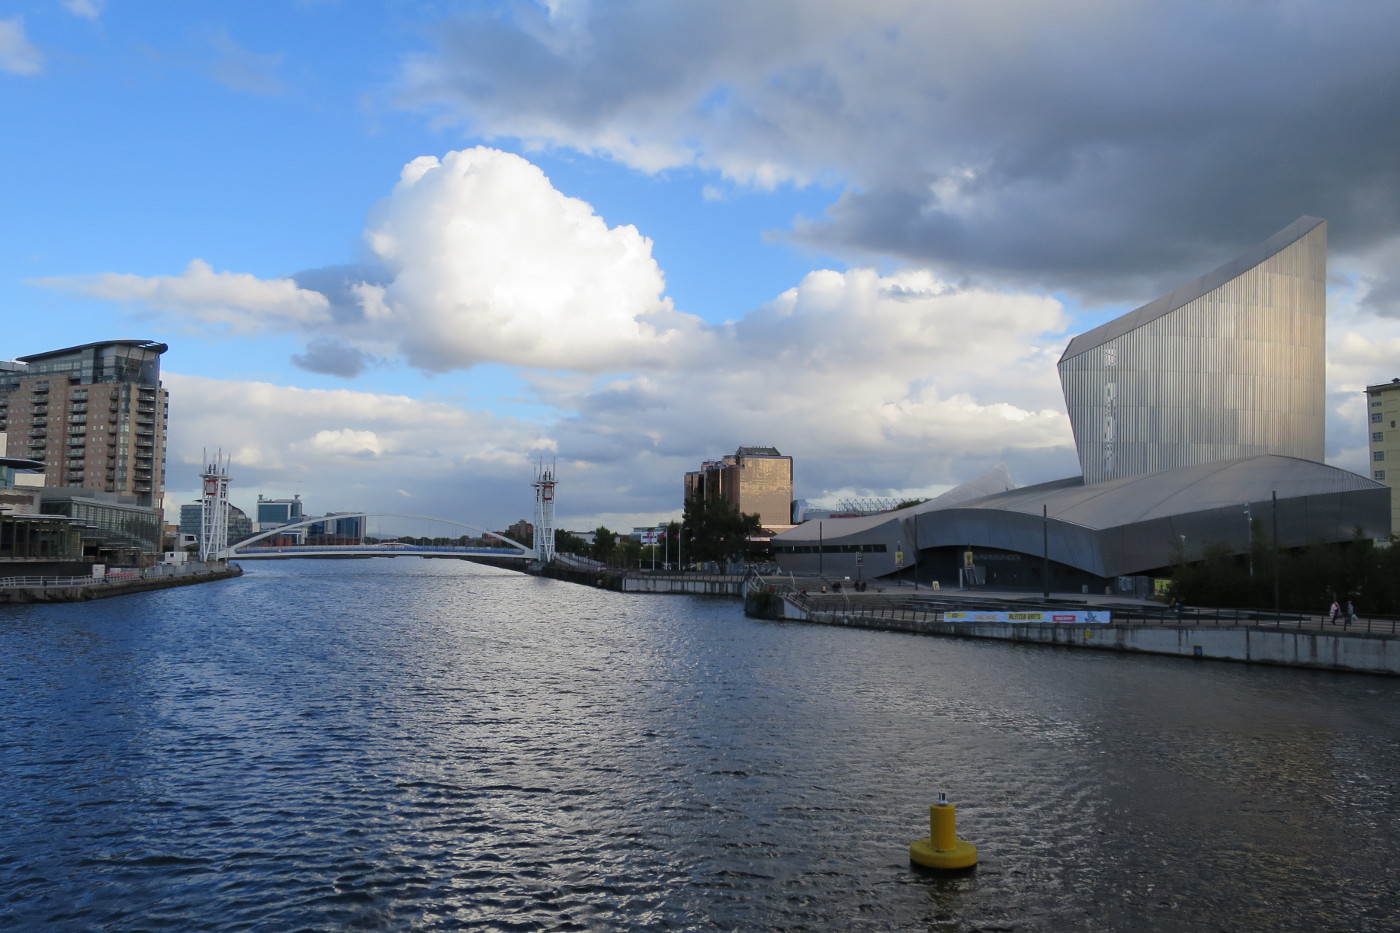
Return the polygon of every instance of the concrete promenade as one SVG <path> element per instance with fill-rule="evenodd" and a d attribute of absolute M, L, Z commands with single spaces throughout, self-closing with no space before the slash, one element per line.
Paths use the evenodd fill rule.
<path fill-rule="evenodd" d="M 745 612 L 755 617 L 908 632 L 948 637 L 989 639 L 1074 648 L 1158 654 L 1400 676 L 1400 632 L 1394 619 L 1362 618 L 1347 626 L 1334 624 L 1318 615 L 1190 608 L 1177 615 L 1158 603 L 1121 597 L 1052 593 L 1048 601 L 1041 593 L 918 589 L 883 583 L 862 593 L 820 591 L 820 582 L 752 579 L 745 597 Z M 1082 620 L 1092 613 L 1105 622 L 993 621 L 1007 617 L 1053 618 L 1057 615 Z"/>
<path fill-rule="evenodd" d="M 236 564 L 203 564 L 191 562 L 185 564 L 167 565 L 139 570 L 117 570 L 101 578 L 79 577 L 16 577 L 0 578 L 0 603 L 75 602 L 203 583 L 240 576 L 244 571 Z"/>

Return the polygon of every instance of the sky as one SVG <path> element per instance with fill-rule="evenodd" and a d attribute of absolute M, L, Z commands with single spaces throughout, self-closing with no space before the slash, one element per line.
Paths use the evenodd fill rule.
<path fill-rule="evenodd" d="M 1071 337 L 1215 268 L 1306 213 L 1329 221 L 1328 463 L 1367 474 L 1364 387 L 1400 376 L 1400 5 L 1390 0 L 544 0 L 294 0 L 228 4 L 109 0 L 16 0 L 0 8 L 0 359 L 118 337 L 166 341 L 162 378 L 170 393 L 166 506 L 195 500 L 201 466 L 217 451 L 230 458 L 234 504 L 300 494 L 308 510 L 429 514 L 494 529 L 533 515 L 530 481 L 542 460 L 557 468 L 560 527 L 624 529 L 680 516 L 683 473 L 743 446 L 773 446 L 794 458 L 794 496 L 817 503 L 933 495 L 1003 462 L 1021 485 L 1078 474 L 1055 363 Z"/>

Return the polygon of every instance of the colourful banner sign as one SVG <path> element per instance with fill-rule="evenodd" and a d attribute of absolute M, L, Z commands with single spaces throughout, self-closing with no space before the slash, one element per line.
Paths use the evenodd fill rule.
<path fill-rule="evenodd" d="M 1111 612 L 1104 610 L 1049 610 L 1042 611 L 1006 612 L 984 611 L 949 611 L 944 613 L 944 621 L 965 622 L 1033 623 L 1044 624 L 1107 624 L 1111 622 Z"/>

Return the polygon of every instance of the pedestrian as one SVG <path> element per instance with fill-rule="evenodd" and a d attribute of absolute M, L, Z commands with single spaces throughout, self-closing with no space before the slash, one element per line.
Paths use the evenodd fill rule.
<path fill-rule="evenodd" d="M 1331 604 L 1329 612 L 1330 620 L 1332 624 L 1338 623 L 1341 610 L 1339 605 L 1335 598 L 1334 598 Z"/>
<path fill-rule="evenodd" d="M 1348 628 L 1349 626 L 1356 618 L 1355 610 L 1353 602 L 1349 599 L 1346 605 L 1346 610 L 1344 628 Z"/>

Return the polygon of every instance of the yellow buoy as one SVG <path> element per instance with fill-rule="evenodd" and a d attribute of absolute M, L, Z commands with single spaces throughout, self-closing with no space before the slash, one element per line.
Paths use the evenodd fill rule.
<path fill-rule="evenodd" d="M 974 845 L 956 836 L 956 808 L 948 802 L 946 791 L 939 791 L 937 803 L 930 805 L 930 837 L 910 844 L 910 860 L 916 864 L 926 868 L 949 870 L 969 868 L 977 864 L 977 852 Z"/>

